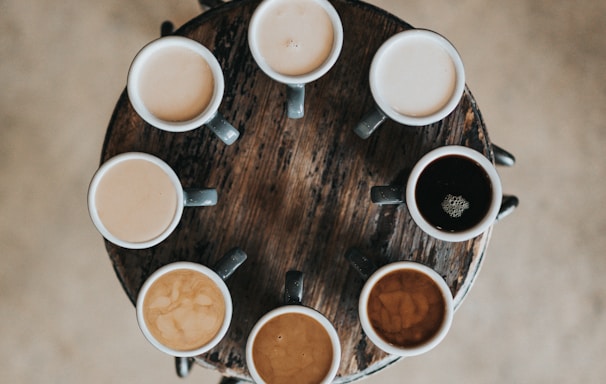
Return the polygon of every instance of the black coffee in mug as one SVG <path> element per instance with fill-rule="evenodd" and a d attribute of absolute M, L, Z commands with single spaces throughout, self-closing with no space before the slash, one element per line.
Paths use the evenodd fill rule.
<path fill-rule="evenodd" d="M 448 155 L 432 161 L 423 171 L 419 177 L 415 191 L 416 201 L 419 211 L 426 221 L 435 227 L 443 231 L 456 232 L 466 230 L 478 224 L 487 214 L 492 201 L 492 187 L 489 177 L 480 164 L 469 158 L 457 155 Z"/>

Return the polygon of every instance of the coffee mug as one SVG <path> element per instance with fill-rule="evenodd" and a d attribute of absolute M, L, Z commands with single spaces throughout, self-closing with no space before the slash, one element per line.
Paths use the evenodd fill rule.
<path fill-rule="evenodd" d="M 353 130 L 362 138 L 367 139 L 388 117 L 399 123 L 410 126 L 422 126 L 434 123 L 444 118 L 456 108 L 462 96 L 465 85 L 465 77 L 463 63 L 456 49 L 447 39 L 435 32 L 422 29 L 410 29 L 396 34 L 384 42 L 373 57 L 369 74 L 370 87 L 376 106 L 366 114 Z"/>
<path fill-rule="evenodd" d="M 124 248 L 137 249 L 149 248 L 158 244 L 169 236 L 177 226 L 180 221 L 184 207 L 201 206 L 211 206 L 217 204 L 217 191 L 213 189 L 183 189 L 178 177 L 169 165 L 157 157 L 146 153 L 128 152 L 113 157 L 102 164 L 93 177 L 88 190 L 88 205 L 90 217 L 99 232 L 109 241 Z"/>
<path fill-rule="evenodd" d="M 231 323 L 233 307 L 230 291 L 224 281 L 246 260 L 247 256 L 243 250 L 236 247 L 224 255 L 212 269 L 194 262 L 176 262 L 163 266 L 149 276 L 139 291 L 136 307 L 138 325 L 147 340 L 160 351 L 175 357 L 193 357 L 208 351 L 218 344 L 224 337 Z"/>
<path fill-rule="evenodd" d="M 219 63 L 215 57 L 206 47 L 194 40 L 179 36 L 166 36 L 153 41 L 141 49 L 135 57 L 128 72 L 127 91 L 131 104 L 140 117 L 154 127 L 171 132 L 185 132 L 205 125 L 210 129 L 227 145 L 231 145 L 237 140 L 239 133 L 218 111 L 224 92 L 224 77 Z"/>
<path fill-rule="evenodd" d="M 371 200 L 378 204 L 398 204 L 405 203 L 414 221 L 423 231 L 437 239 L 453 242 L 465 241 L 475 237 L 486 231 L 495 221 L 501 208 L 502 190 L 500 179 L 494 166 L 482 153 L 464 146 L 449 145 L 432 150 L 421 158 L 414 166 L 409 176 L 405 190 L 399 186 L 379 186 L 371 188 Z"/>
<path fill-rule="evenodd" d="M 305 84 L 316 80 L 325 74 L 335 63 L 341 51 L 343 40 L 343 30 L 339 14 L 327 0 L 263 0 L 255 10 L 249 24 L 248 37 L 249 46 L 253 57 L 263 72 L 276 81 L 287 85 L 287 116 L 295 119 L 304 117 Z"/>
<path fill-rule="evenodd" d="M 246 346 L 246 360 L 249 371 L 254 382 L 267 384 L 291 382 L 330 383 L 336 375 L 339 367 L 341 355 L 341 348 L 338 335 L 334 327 L 328 319 L 314 309 L 301 305 L 303 289 L 303 280 L 302 273 L 298 271 L 289 271 L 286 275 L 286 286 L 284 298 L 285 305 L 277 308 L 267 313 L 256 323 L 249 335 Z"/>
<path fill-rule="evenodd" d="M 454 311 L 453 297 L 448 286 L 442 277 L 432 269 L 422 264 L 409 261 L 394 262 L 377 269 L 372 262 L 357 250 L 351 248 L 345 256 L 366 281 L 360 294 L 358 310 L 361 325 L 364 332 L 377 347 L 388 353 L 400 356 L 416 356 L 430 351 L 442 341 L 451 327 Z"/>

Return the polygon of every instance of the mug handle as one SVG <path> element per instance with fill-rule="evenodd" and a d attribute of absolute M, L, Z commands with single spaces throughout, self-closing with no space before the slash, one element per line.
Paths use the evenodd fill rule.
<path fill-rule="evenodd" d="M 405 204 L 405 188 L 398 186 L 373 186 L 371 189 L 371 201 L 378 205 L 394 205 Z M 503 195 L 501 205 L 495 221 L 499 221 L 512 213 L 515 208 L 519 205 L 519 199 L 513 195 Z"/>
<path fill-rule="evenodd" d="M 238 267 L 240 267 L 247 258 L 247 254 L 241 249 L 236 247 L 227 252 L 212 268 L 221 278 L 221 279 L 226 280 L 235 272 Z"/>
<path fill-rule="evenodd" d="M 501 166 L 513 166 L 515 163 L 515 157 L 511 153 L 500 147 L 495 144 L 492 144 L 493 153 L 495 158 L 495 164 Z"/>
<path fill-rule="evenodd" d="M 376 265 L 356 248 L 350 248 L 345 255 L 346 258 L 363 279 L 366 281 L 377 269 Z"/>
<path fill-rule="evenodd" d="M 225 119 L 221 113 L 217 112 L 205 125 L 221 140 L 227 145 L 231 145 L 238 139 L 239 135 L 239 131 L 235 128 Z"/>
<path fill-rule="evenodd" d="M 303 273 L 295 270 L 291 270 L 286 273 L 285 284 L 284 299 L 284 303 L 288 305 L 302 305 L 303 287 Z"/>
<path fill-rule="evenodd" d="M 217 205 L 218 195 L 216 189 L 206 189 L 192 188 L 188 188 L 183 190 L 184 200 L 184 205 L 187 207 L 212 206 Z"/>
<path fill-rule="evenodd" d="M 387 118 L 387 117 L 376 104 L 374 107 L 363 116 L 361 120 L 354 129 L 354 131 L 357 135 L 363 139 L 369 138 L 372 134 Z"/>
<path fill-rule="evenodd" d="M 302 118 L 304 114 L 305 84 L 287 84 L 287 114 L 289 118 L 296 119 Z"/>
<path fill-rule="evenodd" d="M 189 374 L 192 368 L 194 362 L 194 358 L 190 357 L 175 357 L 175 366 L 176 372 L 178 377 L 183 378 L 187 377 Z"/>

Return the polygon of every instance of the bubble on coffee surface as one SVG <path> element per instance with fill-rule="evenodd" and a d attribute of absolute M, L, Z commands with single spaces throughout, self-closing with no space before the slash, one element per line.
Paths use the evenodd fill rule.
<path fill-rule="evenodd" d="M 286 47 L 289 48 L 294 49 L 298 49 L 300 45 L 299 44 L 298 42 L 293 39 L 288 39 L 285 44 Z"/>
<path fill-rule="evenodd" d="M 441 204 L 443 211 L 447 214 L 452 218 L 460 218 L 466 210 L 470 208 L 470 203 L 462 196 L 456 196 L 448 194 L 444 199 Z"/>

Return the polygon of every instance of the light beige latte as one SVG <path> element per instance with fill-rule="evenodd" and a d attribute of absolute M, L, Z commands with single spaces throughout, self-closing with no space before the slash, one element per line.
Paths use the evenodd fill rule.
<path fill-rule="evenodd" d="M 214 78 L 210 67 L 204 58 L 196 52 L 186 47 L 176 46 L 170 46 L 159 49 L 148 58 L 141 71 L 139 85 L 139 93 L 143 103 L 150 113 L 162 120 L 178 122 L 191 120 L 206 110 L 210 103 L 214 92 Z"/>
<path fill-rule="evenodd" d="M 131 243 L 140 243 L 152 240 L 164 233 L 172 223 L 177 213 L 178 203 L 177 191 L 170 177 L 159 165 L 147 160 L 137 158 L 118 162 L 105 172 L 99 181 L 95 194 L 95 206 L 100 220 L 105 228 L 114 236 L 123 241 Z"/>
<path fill-rule="evenodd" d="M 297 76 L 309 73 L 321 66 L 330 56 L 334 42 L 333 24 L 325 9 L 314 0 L 275 0 L 259 14 L 258 30 L 255 37 L 258 42 L 259 50 L 265 61 L 274 71 L 287 76 Z"/>

